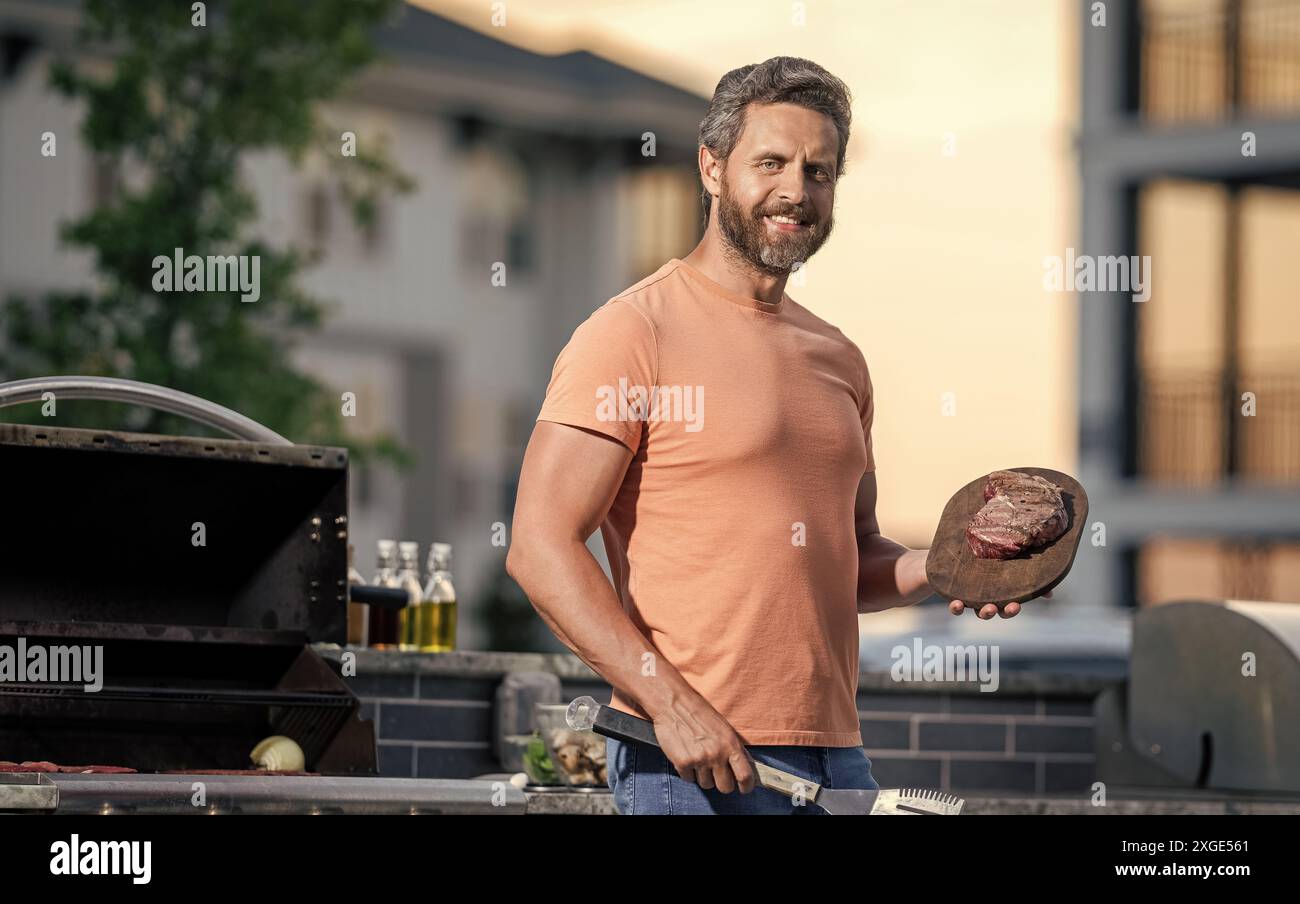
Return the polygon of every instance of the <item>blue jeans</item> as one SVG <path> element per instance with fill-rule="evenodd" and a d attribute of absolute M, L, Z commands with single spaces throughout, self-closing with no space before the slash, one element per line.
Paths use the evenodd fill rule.
<path fill-rule="evenodd" d="M 824 815 L 822 808 L 810 803 L 796 806 L 791 798 L 756 784 L 750 793 L 724 793 L 714 789 L 703 789 L 693 782 L 682 779 L 659 747 L 606 738 L 608 783 L 618 812 L 623 815 Z M 771 746 L 747 746 L 751 758 L 830 788 L 875 790 L 880 787 L 871 774 L 871 762 L 861 747 Z"/>

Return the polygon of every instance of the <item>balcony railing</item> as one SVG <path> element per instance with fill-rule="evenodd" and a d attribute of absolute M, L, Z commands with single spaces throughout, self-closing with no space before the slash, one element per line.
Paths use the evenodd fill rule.
<path fill-rule="evenodd" d="M 1195 486 L 1210 486 L 1231 477 L 1284 485 L 1300 485 L 1300 371 L 1254 370 L 1233 380 L 1216 371 L 1146 372 L 1139 377 L 1138 410 L 1138 473 L 1142 477 L 1156 481 Z M 1245 392 L 1253 394 L 1253 414 L 1247 414 L 1249 401 L 1242 401 Z"/>
<path fill-rule="evenodd" d="M 1145 0 L 1140 12 L 1141 112 L 1146 119 L 1159 122 L 1215 121 L 1246 114 L 1286 116 L 1300 114 L 1300 0 L 1205 0 L 1175 4 Z"/>
<path fill-rule="evenodd" d="M 1300 601 L 1300 544 L 1271 537 L 1245 537 L 1231 538 L 1155 536 L 1147 539 L 1138 549 L 1136 595 L 1139 606 L 1191 599 L 1237 599 L 1267 601 Z"/>

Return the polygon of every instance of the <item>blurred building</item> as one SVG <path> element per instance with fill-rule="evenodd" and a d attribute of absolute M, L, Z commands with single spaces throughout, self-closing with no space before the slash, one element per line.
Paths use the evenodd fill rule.
<path fill-rule="evenodd" d="M 372 572 L 375 539 L 389 537 L 453 543 L 456 584 L 462 600 L 473 602 L 503 570 L 505 548 L 492 543 L 495 523 L 509 525 L 519 465 L 557 351 L 588 312 L 669 259 L 687 253 L 698 237 L 696 135 L 707 100 L 581 51 L 550 57 L 528 52 L 413 6 L 376 36 L 383 57 L 348 94 L 322 110 L 324 121 L 386 147 L 398 166 L 417 181 L 414 193 L 387 198 L 372 228 L 358 231 L 325 171 L 294 168 L 270 154 L 243 161 L 259 201 L 261 236 L 321 252 L 322 262 L 304 275 L 303 288 L 337 304 L 323 330 L 297 348 L 300 363 L 336 389 L 357 393 L 357 435 L 392 432 L 418 457 L 409 473 L 353 468 L 351 493 L 352 531 L 362 572 Z M 90 285 L 93 262 L 59 247 L 58 225 L 92 208 L 117 176 L 85 151 L 78 133 L 79 111 L 48 90 L 48 63 L 59 52 L 71 53 L 94 65 L 78 42 L 79 4 L 73 0 L 0 0 L 0 294 Z M 473 648 L 485 641 L 471 612 L 462 612 L 461 644 Z M 40 135 L 48 129 L 58 134 L 58 158 L 40 157 Z M 492 284 L 496 265 L 504 265 L 505 286 Z"/>
<path fill-rule="evenodd" d="M 1130 609 L 1179 599 L 1300 601 L 1300 0 L 1160 0 L 1106 5 L 1103 24 L 1095 4 L 1074 2 L 1081 42 L 1079 160 L 1081 231 L 1072 243 L 1077 258 L 1151 256 L 1150 299 L 1136 302 L 1129 291 L 1078 291 L 1078 476 L 1089 493 L 1090 515 L 1078 556 L 1056 602 L 1034 602 L 1033 617 L 986 625 L 918 607 L 870 616 L 874 630 L 862 636 L 864 664 L 888 669 L 892 648 L 919 632 L 932 642 L 973 643 L 998 639 L 1004 666 L 1112 676 L 1128 670 Z"/>
<path fill-rule="evenodd" d="M 1091 4 L 1081 3 L 1083 110 L 1079 148 L 1083 188 L 1081 254 L 1151 256 L 1151 298 L 1139 303 L 1123 292 L 1080 294 L 1080 473 L 1091 497 L 1091 521 L 1104 523 L 1106 547 L 1093 547 L 1086 536 L 1071 580 L 1085 596 L 1131 606 L 1192 598 L 1300 601 L 1300 3 L 1295 0 L 1151 0 L 1109 5 L 1110 21 L 1098 26 Z"/>

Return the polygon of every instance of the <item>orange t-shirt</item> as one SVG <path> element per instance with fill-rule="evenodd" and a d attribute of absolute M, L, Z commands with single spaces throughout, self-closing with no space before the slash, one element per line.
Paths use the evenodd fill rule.
<path fill-rule="evenodd" d="M 596 430 L 622 442 L 634 455 L 601 531 L 622 606 L 651 646 L 752 745 L 861 746 L 856 700 L 858 664 L 856 493 L 863 474 L 875 469 L 870 437 L 874 401 L 869 373 L 861 351 L 839 331 L 784 295 L 775 306 L 732 292 L 677 258 L 596 310 L 575 332 L 556 362 L 539 419 Z M 612 706 L 647 718 L 615 688 Z"/>

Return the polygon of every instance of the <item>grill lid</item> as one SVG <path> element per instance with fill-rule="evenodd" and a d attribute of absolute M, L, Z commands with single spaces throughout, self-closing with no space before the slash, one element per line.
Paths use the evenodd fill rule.
<path fill-rule="evenodd" d="M 1098 703 L 1098 762 L 1101 778 L 1122 785 L 1300 793 L 1300 693 L 1300 603 L 1226 601 L 1170 603 L 1143 609 L 1135 616 L 1128 692 Z"/>
<path fill-rule="evenodd" d="M 23 622 L 38 634 L 56 634 L 73 622 L 82 636 L 165 636 L 179 627 L 213 642 L 298 644 L 308 641 L 346 641 L 347 556 L 347 454 L 345 449 L 204 438 L 0 424 L 0 473 L 10 475 L 5 519 L 0 519 L 3 577 L 0 581 L 0 621 Z"/>

